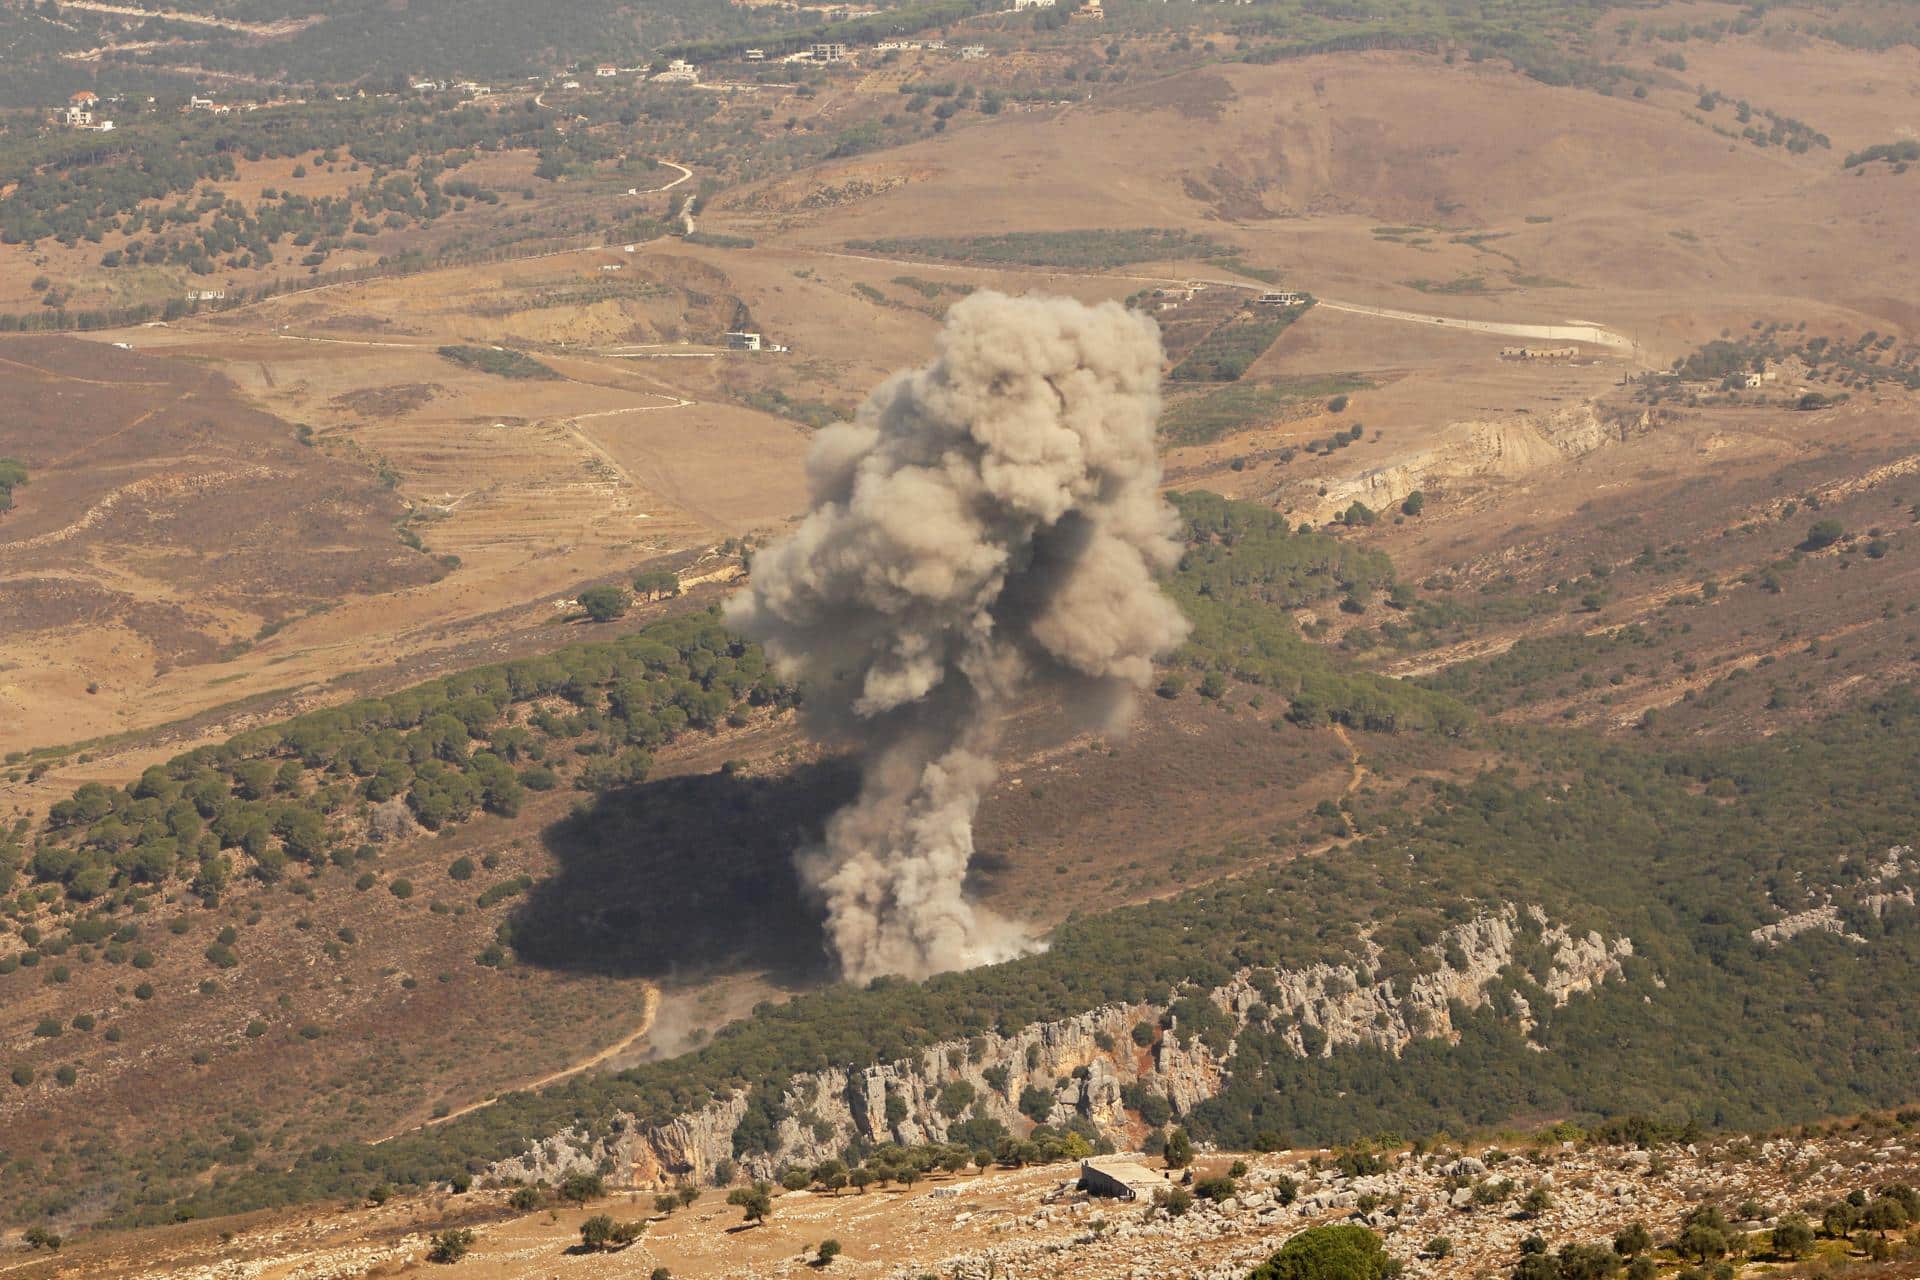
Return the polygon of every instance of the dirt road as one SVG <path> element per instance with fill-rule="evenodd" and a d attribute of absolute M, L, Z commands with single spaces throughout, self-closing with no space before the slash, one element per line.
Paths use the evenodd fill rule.
<path fill-rule="evenodd" d="M 1331 310 L 1407 322 L 1444 326 L 1473 332 L 1597 345 L 1624 352 L 1632 352 L 1636 345 L 1626 336 L 1597 325 L 1581 324 L 1546 325 L 1487 321 L 1440 316 L 1319 298 L 1316 305 Z"/>
<path fill-rule="evenodd" d="M 1636 345 L 1628 336 L 1592 323 L 1542 324 L 1476 320 L 1344 302 L 1316 295 L 1316 305 L 1331 310 L 1398 321 L 1448 327 L 1470 332 L 1597 345 L 1625 353 L 1635 351 Z M 1198 277 L 1153 276 L 1000 264 L 984 267 L 963 263 L 945 263 L 845 251 L 815 250 L 820 256 L 868 261 L 935 271 L 964 272 L 992 271 L 1072 278 L 1109 279 L 1160 285 L 1180 284 L 1190 279 L 1215 287 L 1258 293 L 1264 288 L 1239 281 Z"/>
<path fill-rule="evenodd" d="M 648 986 L 644 1000 L 641 1021 L 633 1031 L 620 1040 L 566 1066 L 532 1080 L 520 1083 L 486 1098 L 450 1111 L 445 1114 L 387 1135 L 374 1144 L 423 1128 L 438 1126 L 492 1105 L 507 1093 L 538 1090 L 608 1063 L 643 1040 L 651 1030 L 659 1008 L 660 998 L 659 988 Z"/>
<path fill-rule="evenodd" d="M 219 28 L 264 38 L 280 37 L 294 34 L 325 19 L 324 15 L 283 19 L 270 23 L 254 23 L 213 15 L 166 9 L 147 9 L 126 5 L 106 3 L 101 0 L 61 0 L 62 7 L 72 9 L 146 19 L 158 19 L 185 24 Z"/>

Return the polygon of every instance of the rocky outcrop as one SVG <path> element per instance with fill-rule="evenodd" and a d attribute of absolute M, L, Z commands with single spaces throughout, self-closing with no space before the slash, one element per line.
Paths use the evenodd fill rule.
<path fill-rule="evenodd" d="M 1518 413 L 1497 418 L 1455 421 L 1444 427 L 1433 444 L 1406 455 L 1394 464 L 1319 483 L 1320 493 L 1300 504 L 1318 521 L 1332 519 L 1357 500 L 1378 511 L 1396 505 L 1414 491 L 1445 492 L 1459 497 L 1491 482 L 1515 480 L 1655 429 L 1656 419 L 1650 411 L 1627 415 L 1586 401 L 1542 414 Z"/>
<path fill-rule="evenodd" d="M 1018 1103 L 1030 1089 L 1051 1095 L 1050 1124 L 1082 1118 L 1119 1142 L 1138 1137 L 1140 1126 L 1122 1099 L 1129 1086 L 1145 1084 L 1181 1116 L 1219 1093 L 1231 1075 L 1237 1035 L 1253 1021 L 1283 1029 L 1296 1054 L 1325 1056 L 1361 1045 L 1398 1054 L 1417 1039 L 1457 1038 L 1452 1010 L 1482 1008 L 1510 965 L 1531 952 L 1537 988 L 1558 1005 L 1620 974 L 1631 940 L 1570 932 L 1552 924 L 1535 908 L 1505 905 L 1453 927 L 1424 952 L 1410 977 L 1377 977 L 1386 954 L 1370 941 L 1356 963 L 1320 964 L 1291 970 L 1247 969 L 1204 995 L 1223 1016 L 1192 1032 L 1180 1024 L 1177 1001 L 1109 1004 L 1062 1020 L 933 1044 L 909 1058 L 854 1070 L 832 1069 L 795 1075 L 779 1099 L 777 1128 L 766 1149 L 735 1155 L 733 1137 L 750 1105 L 740 1092 L 644 1130 L 618 1115 L 597 1134 L 578 1129 L 551 1137 L 490 1171 L 495 1178 L 550 1182 L 577 1170 L 595 1170 L 621 1186 L 665 1185 L 683 1179 L 707 1183 L 726 1160 L 744 1177 L 770 1178 L 790 1164 L 810 1165 L 838 1156 L 853 1142 L 941 1143 L 969 1117 L 992 1119 L 1018 1135 L 1033 1125 Z M 1509 992 L 1515 1021 L 1526 1032 L 1533 1026 L 1532 1008 Z M 1155 1032 L 1144 1047 L 1133 1036 L 1142 1023 Z"/>
<path fill-rule="evenodd" d="M 1879 862 L 1871 866 L 1866 875 L 1847 890 L 1826 890 L 1817 906 L 1787 914 L 1778 920 L 1749 931 L 1751 940 L 1774 948 L 1802 934 L 1823 931 L 1860 944 L 1868 940 L 1848 927 L 1846 913 L 1849 905 L 1878 921 L 1888 910 L 1897 906 L 1913 907 L 1916 903 L 1914 884 L 1917 865 L 1911 846 L 1890 846 Z"/>

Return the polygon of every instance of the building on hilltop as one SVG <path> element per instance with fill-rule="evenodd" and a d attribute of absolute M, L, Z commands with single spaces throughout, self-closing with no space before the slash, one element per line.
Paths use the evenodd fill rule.
<path fill-rule="evenodd" d="M 847 60 L 849 50 L 845 43 L 836 42 L 814 43 L 810 50 L 811 60 L 817 63 L 837 63 Z"/>
<path fill-rule="evenodd" d="M 666 69 L 653 75 L 651 81 L 659 83 L 697 83 L 699 79 L 699 72 L 692 64 L 683 59 L 676 59 L 671 61 Z"/>

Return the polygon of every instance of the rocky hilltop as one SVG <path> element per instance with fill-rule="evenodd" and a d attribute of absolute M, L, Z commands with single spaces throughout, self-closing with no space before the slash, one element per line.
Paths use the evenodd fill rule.
<path fill-rule="evenodd" d="M 1362 1045 L 1398 1054 L 1417 1039 L 1457 1038 L 1451 1010 L 1483 1008 L 1500 974 L 1526 949 L 1542 948 L 1552 961 L 1537 985 L 1558 1005 L 1621 974 L 1621 960 L 1634 952 L 1630 938 L 1571 933 L 1533 907 L 1504 904 L 1444 931 L 1410 980 L 1374 977 L 1381 951 L 1370 943 L 1361 963 L 1321 964 L 1290 970 L 1247 969 L 1204 995 L 1218 1013 L 1202 1036 L 1181 1025 L 1175 992 L 1165 1002 L 1111 1003 L 1066 1019 L 1032 1024 L 1008 1035 L 989 1034 L 932 1044 L 915 1056 L 858 1070 L 834 1069 L 795 1075 L 779 1098 L 777 1131 L 764 1150 L 736 1151 L 734 1137 L 752 1102 L 744 1090 L 653 1127 L 619 1115 L 600 1138 L 581 1128 L 555 1134 L 488 1171 L 495 1179 L 552 1182 L 576 1170 L 600 1171 L 614 1185 L 638 1187 L 709 1181 L 728 1160 L 742 1177 L 772 1178 L 782 1169 L 838 1157 L 850 1144 L 943 1142 L 968 1117 L 992 1118 L 1017 1135 L 1034 1124 L 1017 1103 L 1030 1088 L 1052 1094 L 1051 1124 L 1082 1117 L 1123 1148 L 1145 1131 L 1122 1097 L 1134 1085 L 1162 1095 L 1177 1117 L 1217 1094 L 1231 1075 L 1237 1034 L 1251 1023 L 1283 1028 L 1297 1054 L 1326 1056 Z M 1525 1033 L 1533 1028 L 1533 1009 L 1510 993 L 1511 1018 Z"/>

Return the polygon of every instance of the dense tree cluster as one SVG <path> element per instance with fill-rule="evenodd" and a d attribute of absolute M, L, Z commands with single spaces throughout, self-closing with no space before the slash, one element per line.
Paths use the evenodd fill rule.
<path fill-rule="evenodd" d="M 727 633 L 710 613 L 666 620 L 611 643 L 578 646 L 544 657 L 480 668 L 391 695 L 318 711 L 176 757 L 120 790 L 89 782 L 55 805 L 30 850 L 0 841 L 0 892 L 23 873 L 44 891 L 107 907 L 173 883 L 187 882 L 203 899 L 215 899 L 238 873 L 275 881 L 293 865 L 345 860 L 373 822 L 372 806 L 400 800 L 419 825 L 437 830 L 483 810 L 512 816 L 528 788 L 545 789 L 566 769 L 587 790 L 642 780 L 650 767 L 650 753 L 686 729 L 711 729 L 750 705 L 784 705 L 793 695 L 770 676 L 760 652 Z"/>
<path fill-rule="evenodd" d="M 1183 518 L 1189 547 L 1167 588 L 1195 626 L 1176 662 L 1208 674 L 1225 676 L 1279 691 L 1291 700 L 1291 718 L 1308 726 L 1332 721 L 1375 730 L 1428 728 L 1457 733 L 1467 725 L 1469 713 L 1449 697 L 1338 665 L 1325 649 L 1302 638 L 1292 616 L 1300 608 L 1337 599 L 1359 608 L 1392 585 L 1392 567 L 1385 554 L 1327 534 L 1293 529 L 1285 517 L 1258 504 L 1227 501 L 1209 493 L 1171 495 Z"/>

